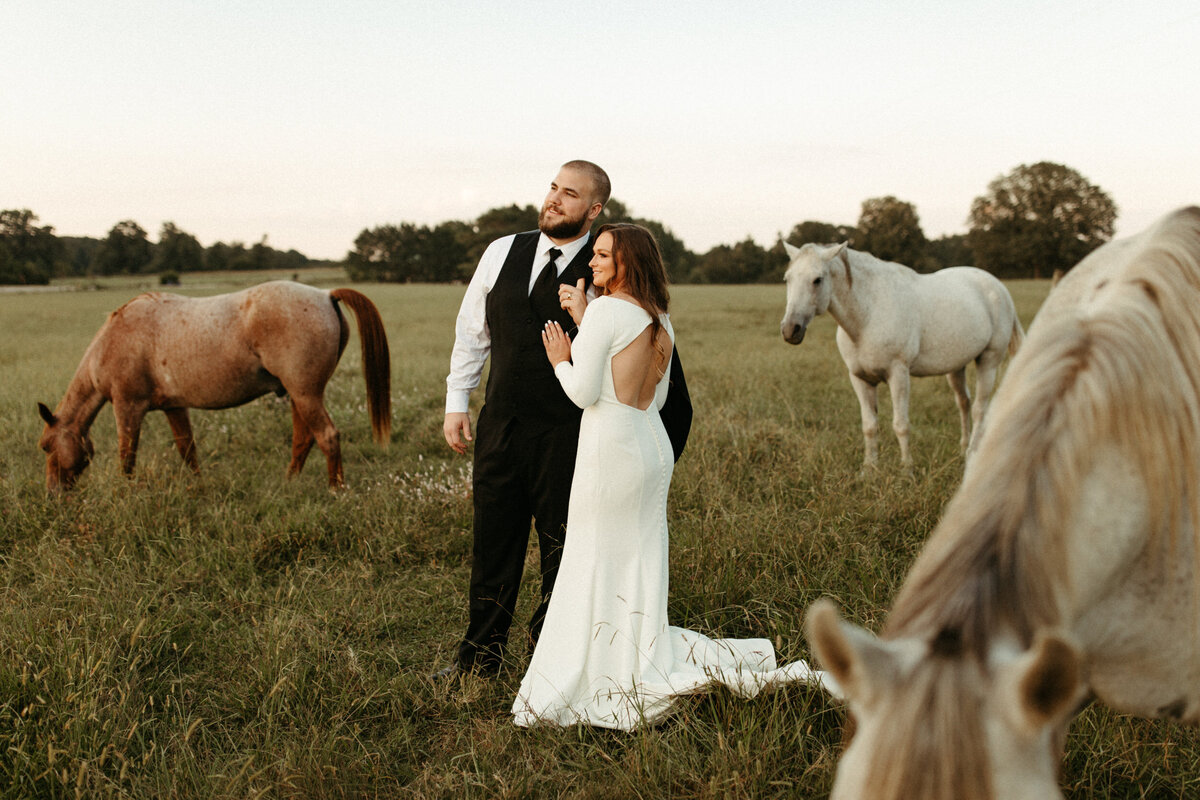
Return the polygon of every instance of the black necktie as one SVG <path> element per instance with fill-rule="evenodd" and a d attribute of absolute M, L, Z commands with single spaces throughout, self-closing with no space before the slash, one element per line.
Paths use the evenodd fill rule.
<path fill-rule="evenodd" d="M 531 294 L 541 289 L 545 289 L 552 288 L 557 281 L 558 277 L 558 272 L 555 265 L 556 260 L 563 252 L 557 248 L 552 248 L 548 251 L 549 255 L 549 260 L 535 281 Z"/>

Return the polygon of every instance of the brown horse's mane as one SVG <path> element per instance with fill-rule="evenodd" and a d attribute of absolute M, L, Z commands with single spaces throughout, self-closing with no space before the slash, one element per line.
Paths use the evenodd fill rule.
<path fill-rule="evenodd" d="M 1084 305 L 1037 325 L 1010 368 L 1006 383 L 989 412 L 986 433 L 961 485 L 902 587 L 884 631 L 885 637 L 926 637 L 948 655 L 962 650 L 984 663 L 990 635 L 1005 626 L 1028 647 L 1036 630 L 1061 623 L 1055 589 L 1066 582 L 1066 544 L 1060 536 L 1099 444 L 1117 447 L 1145 482 L 1152 531 L 1170 530 L 1173 539 L 1186 516 L 1200 520 L 1200 478 L 1196 454 L 1200 452 L 1200 317 L 1193 306 L 1200 295 L 1200 208 L 1178 210 L 1140 237 L 1122 269 Z"/>

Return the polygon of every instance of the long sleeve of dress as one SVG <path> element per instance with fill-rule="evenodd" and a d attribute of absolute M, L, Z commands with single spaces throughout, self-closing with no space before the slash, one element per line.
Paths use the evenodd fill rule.
<path fill-rule="evenodd" d="M 613 319 L 605 299 L 598 298 L 586 307 L 578 332 L 571 346 L 571 360 L 561 362 L 555 366 L 555 373 L 569 399 L 580 408 L 586 408 L 596 403 L 601 393 L 604 371 L 609 363 L 608 356 L 614 335 Z"/>

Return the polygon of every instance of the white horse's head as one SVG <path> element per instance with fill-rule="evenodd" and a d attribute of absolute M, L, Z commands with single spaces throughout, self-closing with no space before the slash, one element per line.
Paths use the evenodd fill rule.
<path fill-rule="evenodd" d="M 824 247 L 809 243 L 798 248 L 784 242 L 790 262 L 785 274 L 787 301 L 785 312 L 781 325 L 781 335 L 789 344 L 800 344 L 813 317 L 827 312 L 832 294 L 831 268 L 830 262 L 843 255 L 847 247 L 846 243 Z"/>
<path fill-rule="evenodd" d="M 1066 727 L 1084 692 L 1077 649 L 1059 637 L 1043 636 L 1029 649 L 989 654 L 985 663 L 963 647 L 960 639 L 944 633 L 929 641 L 910 639 L 885 640 L 840 619 L 832 603 L 824 599 L 811 606 L 806 621 L 808 640 L 822 666 L 832 674 L 846 695 L 856 726 L 839 764 L 831 799 L 866 798 L 881 800 L 920 797 L 929 800 L 1049 800 L 1062 797 L 1056 781 L 1056 766 L 1065 742 Z"/>

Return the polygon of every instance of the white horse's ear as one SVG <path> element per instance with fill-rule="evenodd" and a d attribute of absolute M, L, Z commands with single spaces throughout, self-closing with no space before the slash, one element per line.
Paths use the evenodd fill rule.
<path fill-rule="evenodd" d="M 1048 726 L 1057 725 L 1068 720 L 1083 697 L 1086 688 L 1083 680 L 1081 658 L 1076 648 L 1064 639 L 1053 635 L 1046 635 L 1039 638 L 1032 648 L 1018 658 L 1007 673 L 1002 701 L 1016 716 L 1015 721 L 1027 734 L 1032 735 Z"/>
<path fill-rule="evenodd" d="M 822 259 L 826 261 L 832 260 L 838 257 L 844 253 L 848 246 L 848 242 L 844 242 L 837 245 L 833 245 L 823 250 L 821 254 Z"/>
<path fill-rule="evenodd" d="M 801 251 L 801 249 L 796 247 L 785 241 L 784 244 L 786 252 L 790 261 L 794 261 Z"/>
<path fill-rule="evenodd" d="M 897 669 L 895 656 L 889 651 L 885 643 L 866 630 L 842 620 L 833 602 L 823 598 L 812 604 L 806 615 L 806 637 L 821 666 L 831 674 L 849 700 L 863 702 L 872 695 L 872 688 L 892 681 Z"/>

